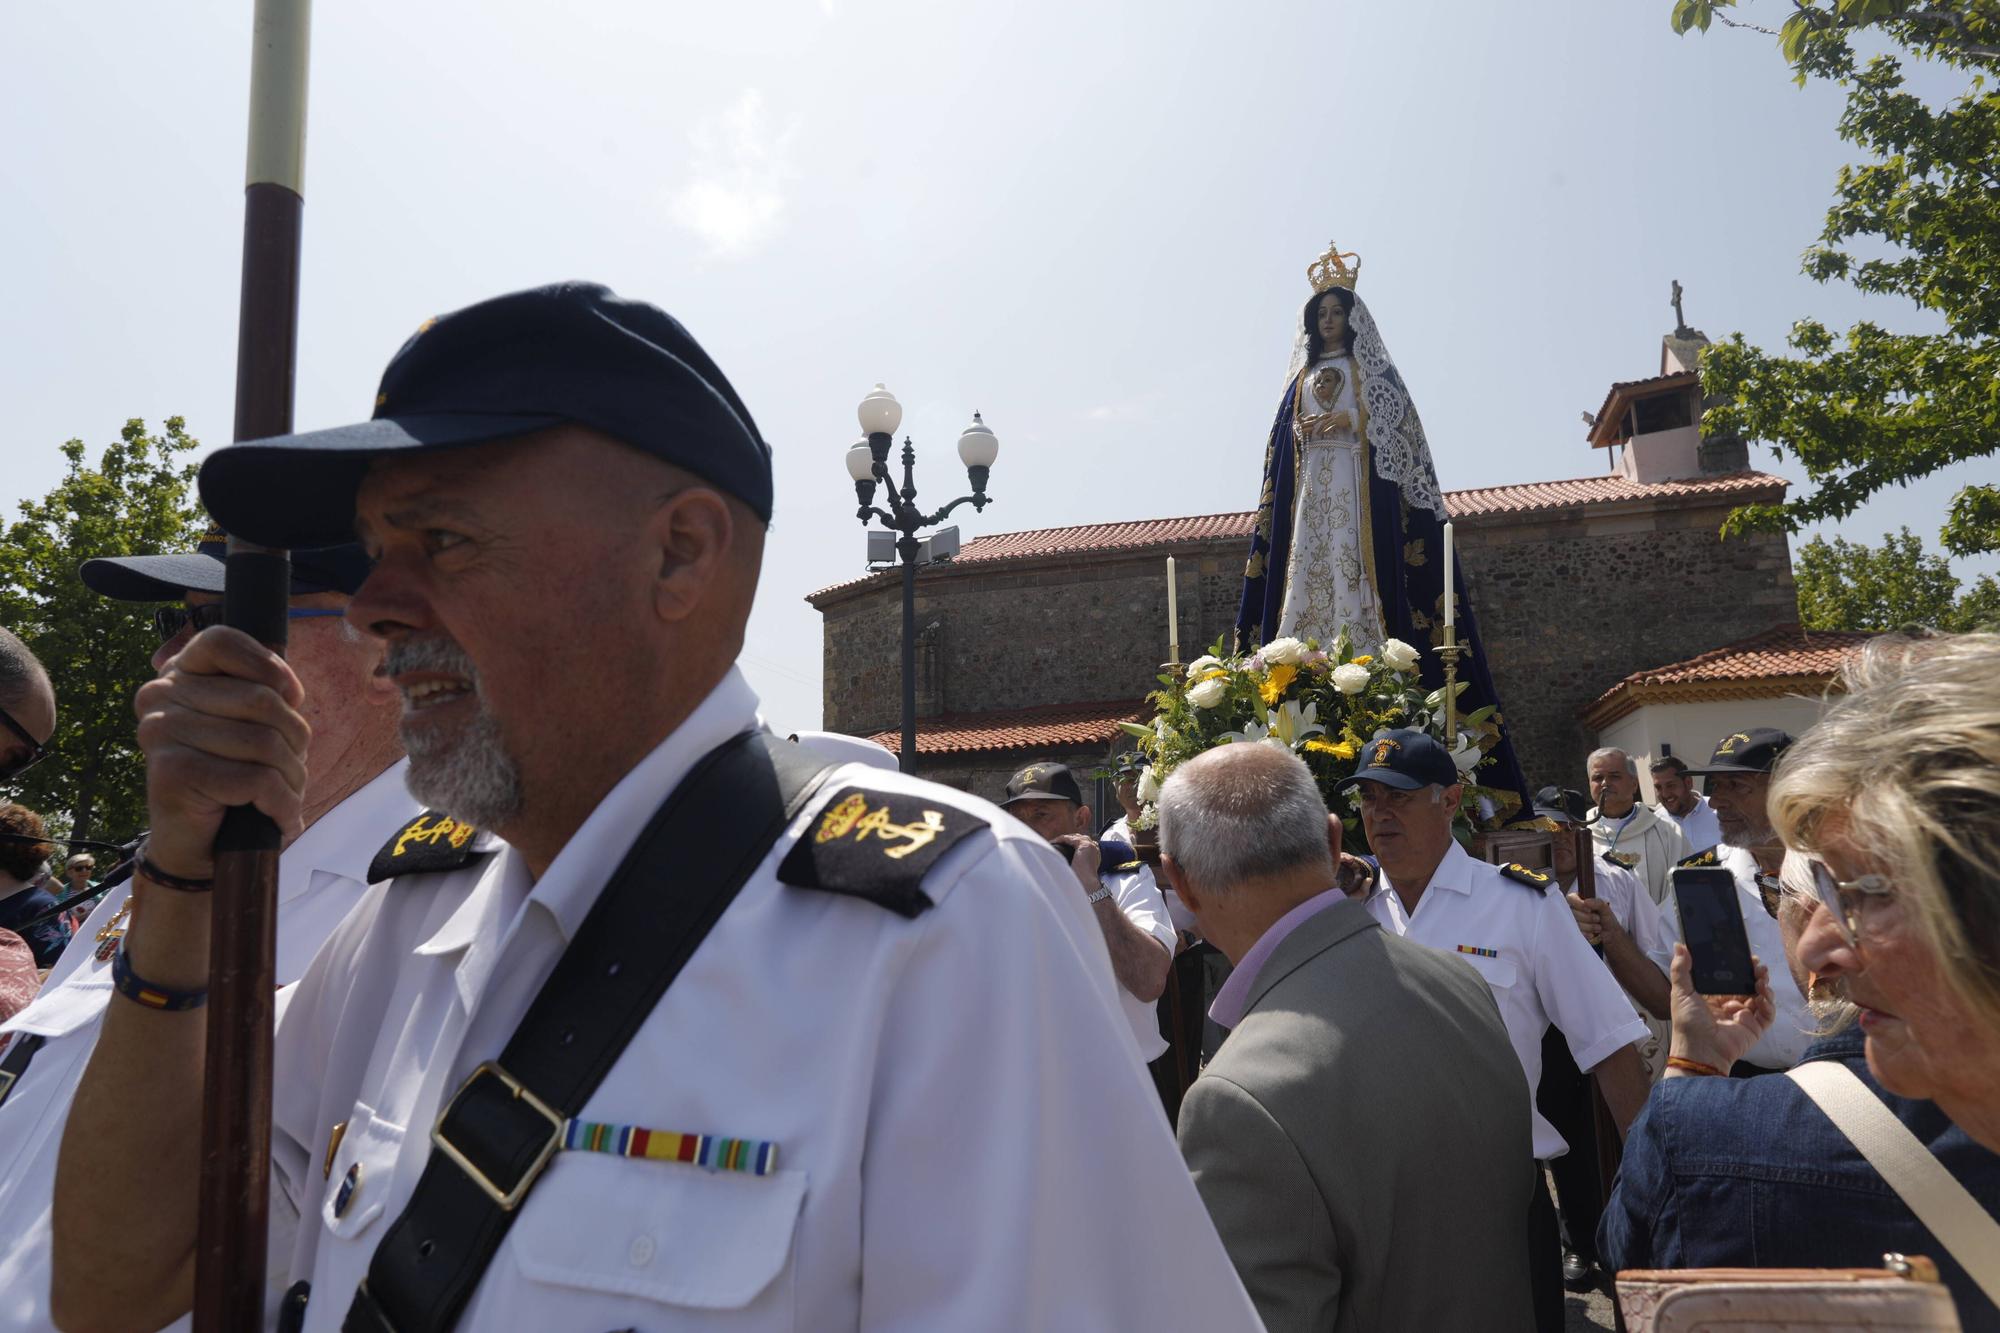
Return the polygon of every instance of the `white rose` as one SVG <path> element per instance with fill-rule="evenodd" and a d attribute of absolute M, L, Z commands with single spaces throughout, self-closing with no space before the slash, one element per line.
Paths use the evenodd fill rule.
<path fill-rule="evenodd" d="M 1186 675 L 1188 679 L 1198 680 L 1205 672 L 1224 667 L 1222 661 L 1213 655 L 1203 655 L 1187 666 Z"/>
<path fill-rule="evenodd" d="M 1335 667 L 1331 676 L 1332 683 L 1341 693 L 1349 695 L 1358 694 L 1368 686 L 1370 678 L 1367 668 L 1349 663 Z"/>
<path fill-rule="evenodd" d="M 1148 765 L 1142 771 L 1137 784 L 1136 798 L 1143 805 L 1156 805 L 1159 799 L 1161 785 L 1152 766 Z"/>
<path fill-rule="evenodd" d="M 1302 641 L 1293 637 L 1283 637 L 1264 645 L 1259 651 L 1266 665 L 1299 665 L 1309 650 Z"/>
<path fill-rule="evenodd" d="M 1187 700 L 1196 707 L 1205 709 L 1214 708 L 1224 700 L 1229 689 L 1224 679 L 1218 678 L 1203 681 L 1190 688 L 1187 692 Z"/>
<path fill-rule="evenodd" d="M 1390 638 L 1385 640 L 1380 649 L 1380 659 L 1391 669 L 1400 673 L 1406 673 L 1416 668 L 1420 659 L 1420 652 L 1410 645 L 1398 639 Z"/>

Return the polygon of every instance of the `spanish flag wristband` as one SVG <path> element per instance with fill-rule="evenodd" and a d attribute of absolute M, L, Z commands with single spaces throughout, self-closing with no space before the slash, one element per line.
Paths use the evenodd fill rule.
<path fill-rule="evenodd" d="M 207 990 L 178 991 L 147 981 L 136 974 L 131 968 L 122 939 L 113 957 L 112 980 L 116 992 L 147 1008 L 167 1012 L 185 1011 L 205 1006 Z"/>

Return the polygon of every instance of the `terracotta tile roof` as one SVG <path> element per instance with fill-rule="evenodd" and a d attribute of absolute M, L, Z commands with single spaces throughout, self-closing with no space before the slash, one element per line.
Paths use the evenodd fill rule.
<path fill-rule="evenodd" d="M 1754 470 L 1667 482 L 1637 483 L 1616 474 L 1449 492 L 1445 497 L 1448 511 L 1454 519 L 1490 514 L 1520 514 L 1585 505 L 1698 496 L 1727 498 L 1732 505 L 1781 497 L 1788 483 L 1782 478 Z"/>
<path fill-rule="evenodd" d="M 1686 702 L 1759 698 L 1824 690 L 1847 655 L 1874 636 L 1869 632 L 1804 630 L 1797 624 L 1782 625 L 1683 661 L 1631 674 L 1582 709 L 1585 722 L 1598 730 L 1649 702 Z"/>
<path fill-rule="evenodd" d="M 1773 475 L 1750 471 L 1664 483 L 1640 484 L 1615 474 L 1446 492 L 1447 511 L 1454 519 L 1490 515 L 1521 515 L 1594 504 L 1688 497 L 1719 497 L 1733 504 L 1781 498 L 1787 482 Z M 1011 560 L 1150 550 L 1203 542 L 1241 542 L 1249 539 L 1254 514 L 1246 511 L 1189 517 L 1150 519 L 985 535 L 972 538 L 950 562 L 953 567 Z M 826 594 L 892 576 L 881 572 L 825 587 L 807 595 L 809 603 Z"/>
<path fill-rule="evenodd" d="M 1107 744 L 1119 733 L 1119 721 L 1138 721 L 1151 711 L 1143 702 L 1112 701 L 1099 703 L 1045 706 L 989 712 L 948 714 L 918 721 L 916 744 L 919 755 L 939 755 L 1021 751 Z M 866 738 L 892 751 L 900 748 L 900 730 L 888 730 Z"/>

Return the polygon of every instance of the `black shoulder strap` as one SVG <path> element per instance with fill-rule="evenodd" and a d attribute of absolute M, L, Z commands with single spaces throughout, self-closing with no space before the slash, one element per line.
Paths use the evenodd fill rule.
<path fill-rule="evenodd" d="M 432 1134 L 433 1149 L 406 1208 L 384 1234 L 342 1325 L 345 1333 L 434 1333 L 452 1328 L 510 1227 L 516 1210 L 561 1141 L 561 1120 L 577 1115 L 679 972 L 826 773 L 829 767 L 770 733 L 751 732 L 723 744 L 697 764 L 650 820 L 591 909 L 498 1060 L 481 1065 L 447 1106 Z M 663 876 L 677 880 L 671 892 L 660 891 Z"/>

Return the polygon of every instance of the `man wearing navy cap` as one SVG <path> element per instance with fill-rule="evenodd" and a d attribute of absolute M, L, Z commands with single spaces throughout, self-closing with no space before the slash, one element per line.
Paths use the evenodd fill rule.
<path fill-rule="evenodd" d="M 590 284 L 567 284 L 500 297 L 426 323 L 391 361 L 366 424 L 219 449 L 203 466 L 203 500 L 229 532 L 266 545 L 315 546 L 358 532 L 374 563 L 347 620 L 386 644 L 415 794 L 434 809 L 385 835 L 373 887 L 294 989 L 275 1035 L 271 1278 L 301 1330 L 640 1328 L 1257 1327 L 1132 1053 L 1097 927 L 1058 855 L 987 802 L 858 763 L 822 768 L 762 729 L 756 698 L 736 667 L 771 512 L 771 453 L 729 383 L 676 320 Z M 200 1065 L 212 842 L 224 807 L 247 802 L 296 829 L 305 735 L 293 672 L 246 637 L 220 626 L 199 633 L 140 698 L 154 825 L 119 987 L 70 1121 L 57 1189 L 55 1314 L 70 1327 L 159 1326 L 191 1302 Z"/>
<path fill-rule="evenodd" d="M 1357 771 L 1339 787 L 1358 790 L 1363 828 L 1381 871 L 1365 905 L 1385 930 L 1463 958 L 1481 973 L 1491 988 L 1530 1091 L 1534 1157 L 1543 1164 L 1564 1154 L 1569 1145 L 1531 1103 L 1540 1081 L 1543 1035 L 1552 1025 L 1562 1032 L 1578 1068 L 1595 1074 L 1621 1133 L 1643 1105 L 1649 1087 L 1636 1045 L 1648 1034 L 1618 984 L 1584 939 L 1551 876 L 1515 865 L 1497 866 L 1474 860 L 1454 839 L 1452 829 L 1463 783 L 1449 751 L 1423 731 L 1402 729 L 1379 732 L 1365 745 Z M 1559 1332 L 1564 1326 L 1563 1275 L 1555 1209 L 1545 1188 L 1533 1191 L 1528 1224 L 1530 1271 L 1537 1328 Z"/>
<path fill-rule="evenodd" d="M 297 551 L 292 562 L 289 663 L 305 690 L 300 712 L 312 729 L 300 815 L 305 828 L 279 855 L 275 975 L 280 984 L 296 982 L 319 947 L 366 890 L 368 859 L 383 828 L 416 814 L 419 808 L 403 787 L 398 695 L 381 670 L 382 648 L 341 621 L 351 593 L 366 575 L 367 562 L 358 545 Z M 2 1063 L 18 1077 L 0 1091 L 0 1330 L 49 1327 L 50 1215 L 58 1151 L 66 1118 L 112 998 L 112 956 L 131 919 L 130 881 L 109 889 L 56 965 L 34 1003 L 0 1027 L 15 1036 Z M 221 607 L 226 537 L 211 531 L 192 553 L 97 558 L 84 562 L 78 574 L 89 589 L 114 600 L 160 604 L 153 615 L 162 640 L 152 663 L 161 672 Z"/>
<path fill-rule="evenodd" d="M 1136 858 L 1129 843 L 1115 838 L 1107 829 L 1103 846 L 1088 837 L 1092 817 L 1073 772 L 1065 765 L 1043 760 L 1018 770 L 1006 785 L 1002 808 L 1069 854 L 1072 873 L 1101 930 L 1119 989 L 1119 999 L 1143 1060 L 1150 1064 L 1166 1053 L 1168 1042 L 1161 1034 L 1155 1005 L 1164 992 L 1178 937 L 1151 869 Z M 1111 859 L 1105 859 L 1106 848 L 1118 849 Z"/>

